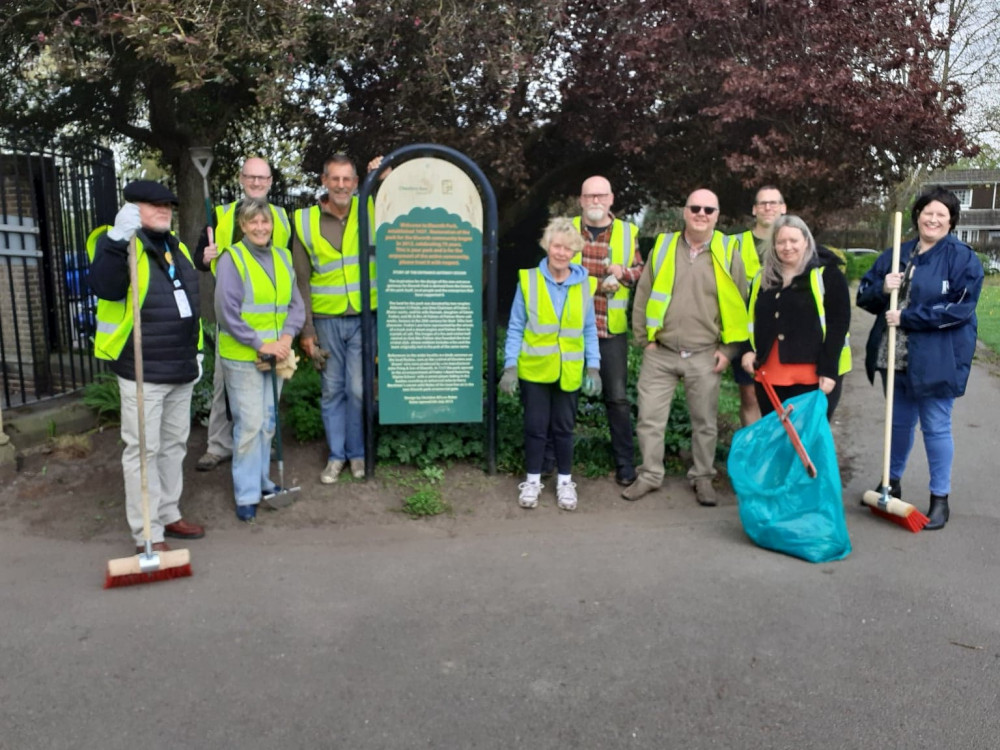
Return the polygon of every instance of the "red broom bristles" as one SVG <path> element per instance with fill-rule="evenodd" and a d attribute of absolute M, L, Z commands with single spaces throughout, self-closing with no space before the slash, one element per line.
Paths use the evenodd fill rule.
<path fill-rule="evenodd" d="M 133 573 L 114 576 L 108 570 L 104 585 L 104 589 L 135 585 L 192 576 L 193 572 L 190 563 L 180 566 L 167 568 L 145 573 Z"/>
<path fill-rule="evenodd" d="M 907 514 L 903 516 L 892 514 L 872 506 L 868 506 L 872 513 L 880 517 L 890 521 L 909 531 L 916 533 L 923 529 L 925 525 L 929 522 L 929 518 L 911 505 L 908 510 Z"/>

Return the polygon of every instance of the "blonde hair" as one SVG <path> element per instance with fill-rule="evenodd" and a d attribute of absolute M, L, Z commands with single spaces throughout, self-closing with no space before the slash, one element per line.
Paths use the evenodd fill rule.
<path fill-rule="evenodd" d="M 270 206 L 268 200 L 253 198 L 244 198 L 240 206 L 238 217 L 240 225 L 253 219 L 259 216 L 264 216 L 273 222 Z"/>
<path fill-rule="evenodd" d="M 761 281 L 760 288 L 767 289 L 779 288 L 783 287 L 782 264 L 777 254 L 776 239 L 779 230 L 785 227 L 790 227 L 801 231 L 806 241 L 807 246 L 798 273 L 800 273 L 812 263 L 817 262 L 818 258 L 816 242 L 809 228 L 802 219 L 794 215 L 787 214 L 779 217 L 773 224 L 770 245 L 762 260 Z"/>
<path fill-rule="evenodd" d="M 546 253 L 554 237 L 558 235 L 565 236 L 567 240 L 566 245 L 573 250 L 574 254 L 582 251 L 584 244 L 584 239 L 571 218 L 567 217 L 553 217 L 545 228 L 539 244 Z"/>

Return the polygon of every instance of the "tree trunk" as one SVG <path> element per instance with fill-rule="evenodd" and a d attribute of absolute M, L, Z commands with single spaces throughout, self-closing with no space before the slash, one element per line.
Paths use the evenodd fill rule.
<path fill-rule="evenodd" d="M 185 148 L 182 152 L 182 157 L 174 170 L 177 177 L 177 193 L 179 200 L 179 236 L 193 254 L 200 235 L 207 221 L 203 180 L 190 156 L 190 152 Z M 200 277 L 201 311 L 202 319 L 207 323 L 215 323 L 214 300 L 214 276 L 204 272 Z"/>

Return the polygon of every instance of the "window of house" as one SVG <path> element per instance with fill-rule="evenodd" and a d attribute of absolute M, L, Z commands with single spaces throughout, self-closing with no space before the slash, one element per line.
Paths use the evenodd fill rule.
<path fill-rule="evenodd" d="M 958 198 L 961 207 L 966 209 L 971 206 L 972 196 L 972 190 L 968 188 L 956 188 L 951 190 Z"/>

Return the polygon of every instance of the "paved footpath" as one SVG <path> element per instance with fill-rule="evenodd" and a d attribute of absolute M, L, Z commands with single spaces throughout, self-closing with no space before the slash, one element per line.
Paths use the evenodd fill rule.
<path fill-rule="evenodd" d="M 850 375 L 836 425 L 854 553 L 841 563 L 813 565 L 756 548 L 743 535 L 734 504 L 704 510 L 681 494 L 657 493 L 626 513 L 552 514 L 498 521 L 462 519 L 448 530 L 420 524 L 313 530 L 278 530 L 260 536 L 222 530 L 197 545 L 193 578 L 103 592 L 97 572 L 121 544 L 68 542 L 32 537 L 12 527 L 0 528 L 0 749 L 47 748 L 348 748 L 650 748 L 878 748 L 998 748 L 1000 725 L 1000 513 L 997 507 L 1000 382 L 978 366 L 955 414 L 956 460 L 952 519 L 944 531 L 912 535 L 858 507 L 856 498 L 880 476 L 882 396 L 858 370 Z M 926 469 L 920 442 L 903 484 L 909 498 L 926 510 Z M 857 310 L 854 342 L 859 355 L 871 316 Z"/>

